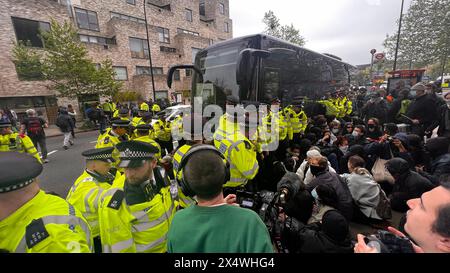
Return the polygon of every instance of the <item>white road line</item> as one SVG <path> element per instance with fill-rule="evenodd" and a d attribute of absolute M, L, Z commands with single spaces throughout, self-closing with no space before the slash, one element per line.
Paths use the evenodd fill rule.
<path fill-rule="evenodd" d="M 92 141 L 89 143 L 94 144 L 92 143 L 97 143 L 97 141 Z"/>
<path fill-rule="evenodd" d="M 47 154 L 50 155 L 58 151 L 59 150 L 55 150 L 50 152 Z"/>

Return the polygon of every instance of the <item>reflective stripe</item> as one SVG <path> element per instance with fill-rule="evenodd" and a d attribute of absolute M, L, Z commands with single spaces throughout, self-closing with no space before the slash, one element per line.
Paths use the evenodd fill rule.
<path fill-rule="evenodd" d="M 182 201 L 187 205 L 195 203 L 194 202 L 194 201 L 190 199 L 182 198 L 180 196 L 181 201 Z"/>
<path fill-rule="evenodd" d="M 171 206 L 168 211 L 165 211 L 160 217 L 155 220 L 149 222 L 145 222 L 136 224 L 133 225 L 132 228 L 134 232 L 141 232 L 146 231 L 162 223 L 169 218 L 172 213 L 174 208 L 174 204 L 172 202 Z"/>
<path fill-rule="evenodd" d="M 42 219 L 44 223 L 44 225 L 51 224 L 67 224 L 70 226 L 80 225 L 84 232 L 85 232 L 86 236 L 87 243 L 90 247 L 91 243 L 90 236 L 90 232 L 89 228 L 85 222 L 79 218 L 75 216 L 65 215 L 60 215 L 58 216 L 50 216 L 42 217 Z M 25 234 L 22 238 L 15 251 L 15 253 L 27 253 L 26 236 Z"/>
<path fill-rule="evenodd" d="M 167 234 L 164 235 L 164 236 L 150 243 L 145 245 L 141 244 L 136 244 L 136 248 L 137 252 L 143 252 L 152 248 L 162 243 L 164 243 L 167 237 Z"/>
<path fill-rule="evenodd" d="M 89 204 L 89 200 L 90 196 L 94 193 L 95 189 L 96 188 L 92 188 L 85 197 L 84 200 L 86 212 L 90 213 L 91 212 Z"/>
<path fill-rule="evenodd" d="M 99 198 L 103 192 L 105 190 L 101 188 L 99 188 L 99 191 L 96 196 L 94 200 L 93 205 L 96 210 L 98 210 L 98 202 Z"/>
<path fill-rule="evenodd" d="M 118 242 L 111 246 L 107 245 L 103 245 L 103 253 L 118 253 L 125 249 L 126 249 L 133 246 L 134 242 L 132 238 L 125 241 Z"/>
<path fill-rule="evenodd" d="M 43 221 L 45 225 L 50 224 L 66 224 L 74 226 L 78 225 L 82 228 L 86 235 L 87 244 L 90 246 L 91 245 L 90 234 L 90 230 L 87 224 L 77 216 L 63 215 L 65 216 L 47 216 L 42 218 Z"/>
<path fill-rule="evenodd" d="M 26 239 L 25 235 L 24 235 L 18 245 L 14 252 L 17 253 L 26 253 L 27 247 L 26 243 Z"/>
<path fill-rule="evenodd" d="M 234 177 L 230 178 L 229 182 L 236 183 L 236 182 L 240 183 L 244 183 L 248 180 L 245 178 L 241 178 Z"/>
<path fill-rule="evenodd" d="M 259 166 L 257 162 L 252 166 L 254 167 L 250 170 L 242 173 L 242 175 L 247 176 L 251 176 L 256 170 L 256 168 L 257 170 Z"/>

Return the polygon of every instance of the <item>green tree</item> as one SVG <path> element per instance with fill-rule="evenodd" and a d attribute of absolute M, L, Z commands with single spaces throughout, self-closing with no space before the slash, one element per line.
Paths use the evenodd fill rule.
<path fill-rule="evenodd" d="M 79 40 L 76 30 L 71 23 L 67 22 L 60 24 L 52 19 L 50 31 L 41 33 L 45 47 L 45 53 L 42 60 L 42 70 L 46 80 L 50 81 L 49 89 L 58 91 L 58 96 L 73 98 L 85 94 L 97 94 L 101 96 L 112 96 L 120 90 L 122 84 L 114 80 L 114 71 L 110 60 L 103 61 L 98 69 L 87 55 L 87 49 Z"/>
<path fill-rule="evenodd" d="M 28 81 L 33 80 L 43 80 L 44 76 L 42 70 L 41 56 L 35 51 L 30 50 L 26 44 L 22 42 L 17 42 L 19 43 L 15 43 L 13 50 L 13 58 L 12 60 L 15 65 L 18 76 L 20 80 Z"/>
<path fill-rule="evenodd" d="M 448 59 L 450 44 L 450 18 L 450 0 L 413 0 L 408 10 L 403 19 L 399 46 L 397 63 L 399 68 L 418 68 L 438 62 L 444 62 Z M 394 58 L 397 39 L 397 32 L 386 37 L 384 44 L 388 58 L 393 60 Z"/>
<path fill-rule="evenodd" d="M 300 30 L 296 29 L 293 24 L 289 25 L 281 25 L 279 20 L 277 16 L 275 15 L 273 11 L 269 10 L 269 11 L 265 13 L 263 20 L 265 27 L 264 33 L 298 45 L 303 46 L 305 43 L 305 38 L 300 34 Z"/>

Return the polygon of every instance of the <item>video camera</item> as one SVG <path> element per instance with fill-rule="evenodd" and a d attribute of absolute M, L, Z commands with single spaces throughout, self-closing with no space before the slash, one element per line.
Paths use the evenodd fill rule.
<path fill-rule="evenodd" d="M 288 252 L 281 242 L 281 235 L 284 224 L 279 219 L 279 214 L 282 210 L 283 206 L 287 204 L 292 197 L 296 195 L 299 190 L 300 184 L 299 178 L 295 173 L 287 172 L 277 184 L 277 192 L 265 191 L 255 192 L 257 193 L 241 190 L 236 192 L 236 196 L 237 202 L 241 207 L 251 209 L 257 213 L 265 224 L 273 241 L 276 245 L 279 252 Z"/>
<path fill-rule="evenodd" d="M 411 242 L 409 238 L 405 237 L 400 237 L 389 232 L 384 230 L 380 230 L 375 234 L 371 235 L 364 238 L 366 244 L 370 247 L 376 248 L 379 253 L 415 253 Z"/>

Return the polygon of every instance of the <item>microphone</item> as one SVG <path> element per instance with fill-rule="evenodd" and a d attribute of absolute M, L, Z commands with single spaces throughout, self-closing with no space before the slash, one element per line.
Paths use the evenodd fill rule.
<path fill-rule="evenodd" d="M 299 190 L 300 186 L 300 179 L 295 173 L 291 172 L 287 172 L 278 183 L 277 186 L 277 190 L 279 194 L 279 199 L 282 205 L 286 204 L 290 198 L 291 198 L 296 195 Z"/>

